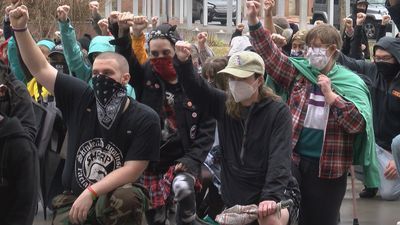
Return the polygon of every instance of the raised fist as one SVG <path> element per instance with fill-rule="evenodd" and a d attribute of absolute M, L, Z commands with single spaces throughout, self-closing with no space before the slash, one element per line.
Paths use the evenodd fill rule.
<path fill-rule="evenodd" d="M 17 8 L 18 7 L 22 5 L 22 4 L 21 0 L 11 0 L 10 3 L 11 1 L 11 5 L 7 6 L 5 10 L 6 17 L 7 16 L 8 16 L 10 11 Z"/>
<path fill-rule="evenodd" d="M 260 0 L 247 0 L 246 3 L 247 10 L 247 14 L 248 20 L 250 25 L 254 25 L 259 22 L 257 17 L 259 14 L 261 9 L 261 5 Z"/>
<path fill-rule="evenodd" d="M 98 25 L 101 31 L 102 31 L 102 35 L 108 35 L 108 20 L 106 18 L 102 18 L 104 19 L 99 20 Z"/>
<path fill-rule="evenodd" d="M 157 16 L 153 16 L 151 20 L 151 24 L 154 29 L 156 26 L 157 26 L 159 18 Z"/>
<path fill-rule="evenodd" d="M 69 12 L 70 11 L 70 7 L 67 5 L 62 5 L 64 6 L 59 6 L 57 9 L 57 17 L 60 21 L 64 22 L 67 21 Z"/>
<path fill-rule="evenodd" d="M 191 44 L 188 42 L 182 41 L 178 41 L 175 45 L 175 53 L 178 59 L 182 62 L 184 62 L 188 60 L 191 54 Z"/>
<path fill-rule="evenodd" d="M 91 12 L 97 12 L 99 8 L 99 2 L 97 1 L 90 1 L 89 4 L 89 8 Z"/>
<path fill-rule="evenodd" d="M 29 15 L 27 7 L 24 5 L 18 7 L 17 8 L 10 11 L 9 14 L 11 25 L 14 29 L 22 29 L 27 27 L 27 23 L 29 19 Z"/>
<path fill-rule="evenodd" d="M 285 37 L 281 35 L 275 33 L 271 35 L 271 37 L 273 41 L 276 45 L 279 49 L 280 48 L 286 45 L 287 43 L 287 41 Z"/>
<path fill-rule="evenodd" d="M 112 11 L 110 14 L 109 18 L 110 24 L 113 24 L 118 23 L 119 14 L 121 14 L 121 12 L 117 11 Z"/>
<path fill-rule="evenodd" d="M 275 0 L 264 0 L 264 10 L 266 15 L 272 15 L 272 10 L 275 6 Z"/>
<path fill-rule="evenodd" d="M 353 27 L 353 22 L 352 18 L 344 18 L 343 21 L 346 29 L 352 29 Z"/>
<path fill-rule="evenodd" d="M 246 26 L 242 23 L 240 23 L 237 25 L 237 29 L 241 31 L 243 31 L 245 27 Z"/>
<path fill-rule="evenodd" d="M 133 21 L 134 17 L 132 13 L 128 12 L 123 12 L 118 15 L 118 25 L 120 30 L 129 30 L 129 27 L 133 25 Z"/>
<path fill-rule="evenodd" d="M 361 26 L 359 25 L 363 25 L 366 19 L 366 14 L 362 13 L 357 13 L 356 25 Z"/>
<path fill-rule="evenodd" d="M 132 27 L 133 33 L 135 36 L 140 36 L 145 29 L 146 29 L 148 25 L 148 21 L 146 17 L 144 16 L 135 16 L 133 19 L 133 23 Z"/>
<path fill-rule="evenodd" d="M 205 46 L 206 40 L 207 42 L 208 34 L 207 32 L 200 32 L 197 36 L 197 38 L 199 46 Z"/>
<path fill-rule="evenodd" d="M 388 23 L 392 20 L 391 19 L 390 15 L 383 15 L 382 18 L 382 25 L 384 26 L 388 24 L 390 24 Z"/>

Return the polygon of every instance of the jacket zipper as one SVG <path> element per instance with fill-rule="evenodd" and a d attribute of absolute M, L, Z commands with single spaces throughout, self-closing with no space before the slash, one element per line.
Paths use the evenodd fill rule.
<path fill-rule="evenodd" d="M 243 135 L 241 147 L 240 157 L 241 165 L 244 166 L 244 158 L 245 148 L 245 144 L 247 137 L 247 128 L 250 116 L 251 110 L 254 107 L 251 107 L 249 111 L 246 119 L 244 124 L 244 126 L 242 121 L 241 120 L 241 124 L 244 130 Z"/>

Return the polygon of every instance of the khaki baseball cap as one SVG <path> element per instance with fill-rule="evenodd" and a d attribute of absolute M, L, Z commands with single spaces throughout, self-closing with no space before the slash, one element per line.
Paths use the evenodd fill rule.
<path fill-rule="evenodd" d="M 229 59 L 228 64 L 224 69 L 218 72 L 218 74 L 225 73 L 223 74 L 228 74 L 234 76 L 238 78 L 245 78 L 249 77 L 254 74 L 259 74 L 264 75 L 265 71 L 265 65 L 263 60 L 260 55 L 256 53 L 248 51 L 244 51 L 233 54 Z"/>

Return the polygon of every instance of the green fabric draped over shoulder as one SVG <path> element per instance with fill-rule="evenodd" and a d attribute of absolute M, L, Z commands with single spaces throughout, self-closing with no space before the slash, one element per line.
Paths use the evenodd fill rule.
<path fill-rule="evenodd" d="M 378 165 L 375 148 L 375 142 L 373 126 L 371 97 L 367 86 L 364 82 L 358 75 L 342 66 L 335 64 L 331 70 L 327 75 L 331 80 L 332 85 L 332 89 L 344 99 L 353 103 L 362 115 L 366 123 L 365 131 L 356 135 L 353 147 L 353 164 L 363 166 L 364 172 L 364 184 L 368 187 L 378 187 L 380 182 L 379 177 Z M 300 77 L 302 75 L 314 84 L 317 84 L 317 78 L 320 73 L 317 69 L 311 67 L 307 59 L 303 58 L 294 58 L 290 57 L 289 59 L 299 72 Z M 290 93 L 277 85 L 275 81 L 270 76 L 267 80 L 267 85 L 277 92 L 286 102 L 290 94 Z"/>

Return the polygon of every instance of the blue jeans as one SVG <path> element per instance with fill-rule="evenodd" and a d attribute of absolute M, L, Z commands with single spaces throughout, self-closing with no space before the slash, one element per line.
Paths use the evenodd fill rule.
<path fill-rule="evenodd" d="M 398 177 L 393 180 L 389 180 L 385 178 L 384 174 L 386 167 L 391 160 L 396 160 L 394 156 L 396 155 L 394 155 L 380 147 L 381 146 L 376 145 L 376 149 L 378 162 L 380 181 L 379 191 L 381 196 L 383 200 L 396 200 L 400 198 L 400 178 Z M 393 146 L 393 142 L 392 141 L 392 146 Z M 399 145 L 396 147 L 399 148 Z"/>
<path fill-rule="evenodd" d="M 392 153 L 396 166 L 398 173 L 399 177 L 400 175 L 400 134 L 393 139 L 391 147 L 392 149 Z"/>

